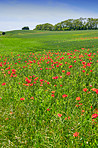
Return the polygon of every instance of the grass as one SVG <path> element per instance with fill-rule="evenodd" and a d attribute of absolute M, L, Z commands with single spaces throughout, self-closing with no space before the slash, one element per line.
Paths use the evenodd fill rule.
<path fill-rule="evenodd" d="M 0 82 L 0 147 L 39 148 L 78 148 L 91 147 L 95 148 L 98 146 L 97 142 L 98 136 L 97 137 L 98 129 L 98 78 L 97 74 L 98 68 L 98 45 L 97 38 L 95 39 L 98 35 L 98 31 L 88 31 L 58 32 L 20 31 L 14 31 L 10 32 L 7 32 L 5 36 L 0 37 Z"/>
<path fill-rule="evenodd" d="M 21 30 L 19 31 L 14 31 L 6 32 L 6 35 L 0 37 L 0 46 L 1 52 L 11 51 L 14 52 L 32 52 L 45 50 L 49 51 L 50 50 L 61 51 L 65 51 L 83 48 L 89 48 L 94 50 L 98 49 L 98 38 L 95 37 L 98 37 L 98 30 L 84 31 L 64 31 L 66 32 L 60 31 L 61 32 L 57 31 L 25 31 Z"/>

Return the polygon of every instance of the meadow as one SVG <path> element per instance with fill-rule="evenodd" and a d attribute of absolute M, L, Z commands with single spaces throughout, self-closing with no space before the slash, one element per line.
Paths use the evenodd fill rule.
<path fill-rule="evenodd" d="M 0 36 L 0 147 L 3 148 L 11 147 L 15 148 L 85 148 L 96 148 L 98 145 L 98 76 L 98 30 L 87 30 L 85 31 L 57 31 L 12 31 L 6 32 L 5 36 Z"/>

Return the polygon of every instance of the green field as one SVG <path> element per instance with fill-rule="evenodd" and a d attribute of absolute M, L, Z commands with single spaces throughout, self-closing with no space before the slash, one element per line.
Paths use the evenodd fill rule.
<path fill-rule="evenodd" d="M 60 31 L 26 31 L 20 30 L 22 31 L 10 31 L 5 34 L 0 36 L 0 148 L 98 148 L 98 77 L 98 30 L 74 31 L 65 31 L 67 32 Z"/>
<path fill-rule="evenodd" d="M 21 30 L 19 31 L 14 31 L 6 32 L 6 35 L 4 36 L 0 36 L 0 48 L 1 52 L 9 51 L 18 52 L 32 52 L 46 50 L 64 51 L 72 50 L 76 49 L 85 48 L 89 48 L 94 50 L 98 49 L 98 30 L 77 31 L 40 31 L 25 31 Z"/>

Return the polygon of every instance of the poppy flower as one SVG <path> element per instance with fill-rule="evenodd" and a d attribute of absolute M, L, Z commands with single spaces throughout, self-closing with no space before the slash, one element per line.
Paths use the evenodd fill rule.
<path fill-rule="evenodd" d="M 55 93 L 55 91 L 51 91 L 51 93 Z"/>
<path fill-rule="evenodd" d="M 2 83 L 2 87 L 4 85 L 6 85 L 6 83 Z"/>
<path fill-rule="evenodd" d="M 34 97 L 29 98 L 32 99 L 34 100 Z"/>
<path fill-rule="evenodd" d="M 71 65 L 68 67 L 71 68 L 73 66 Z"/>
<path fill-rule="evenodd" d="M 72 136 L 76 137 L 80 134 L 77 132 L 76 132 L 72 134 L 74 135 Z"/>
<path fill-rule="evenodd" d="M 66 75 L 70 75 L 72 73 L 68 72 L 67 71 Z"/>
<path fill-rule="evenodd" d="M 63 74 L 65 71 L 66 70 L 62 70 Z"/>
<path fill-rule="evenodd" d="M 80 100 L 80 97 L 77 97 L 76 100 Z"/>
<path fill-rule="evenodd" d="M 94 114 L 93 113 L 92 118 L 94 118 L 98 117 L 98 114 Z"/>
<path fill-rule="evenodd" d="M 61 117 L 62 115 L 63 114 L 58 114 L 58 117 Z"/>
<path fill-rule="evenodd" d="M 54 94 L 51 94 L 52 97 L 54 97 Z"/>
<path fill-rule="evenodd" d="M 95 92 L 96 92 L 97 95 L 98 93 L 98 89 L 97 88 Z"/>
<path fill-rule="evenodd" d="M 20 98 L 20 100 L 25 100 L 25 98 Z"/>
<path fill-rule="evenodd" d="M 64 98 L 68 96 L 68 95 L 65 94 L 61 96 Z"/>
<path fill-rule="evenodd" d="M 86 88 L 84 88 L 83 91 L 85 92 L 89 89 Z"/>

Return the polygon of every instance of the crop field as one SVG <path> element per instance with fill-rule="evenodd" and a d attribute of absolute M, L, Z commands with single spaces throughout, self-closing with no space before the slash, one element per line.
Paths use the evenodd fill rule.
<path fill-rule="evenodd" d="M 58 32 L 54 31 L 13 31 L 8 32 L 4 35 L 0 36 L 0 147 L 3 148 L 98 148 L 98 79 L 98 30 L 93 30 L 91 31 L 68 31 L 64 32 L 62 31 Z"/>

